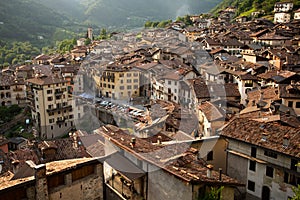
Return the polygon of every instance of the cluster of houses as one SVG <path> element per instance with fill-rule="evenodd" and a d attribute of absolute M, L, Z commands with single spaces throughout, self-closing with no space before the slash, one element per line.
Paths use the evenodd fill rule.
<path fill-rule="evenodd" d="M 167 29 L 155 29 L 114 35 L 110 40 L 94 41 L 87 48 L 80 39 L 78 45 L 69 54 L 52 56 L 42 55 L 36 57 L 31 65 L 12 66 L 2 71 L 0 83 L 0 102 L 2 106 L 17 104 L 30 107 L 37 140 L 24 142 L 13 150 L 8 139 L 0 137 L 0 190 L 1 198 L 10 199 L 18 194 L 17 199 L 25 198 L 32 199 L 72 199 L 76 198 L 87 199 L 202 199 L 215 188 L 221 191 L 219 195 L 224 199 L 290 199 L 294 194 L 291 188 L 300 184 L 300 146 L 299 142 L 300 126 L 299 118 L 300 114 L 300 29 L 299 10 L 294 12 L 294 20 L 290 20 L 293 3 L 276 3 L 274 7 L 274 23 L 268 20 L 259 18 L 249 21 L 240 19 L 233 23 L 228 22 L 234 17 L 235 9 L 230 7 L 222 11 L 218 19 L 204 19 L 192 15 L 193 27 L 182 28 L 177 24 Z M 83 104 L 81 100 L 88 93 L 100 98 L 126 102 L 143 99 L 144 112 L 132 126 L 126 129 L 119 127 L 114 123 L 102 126 L 90 133 L 81 130 L 73 131 L 77 123 L 85 116 L 87 109 L 97 109 L 93 103 Z M 63 139 L 59 137 L 69 132 L 69 137 Z M 90 28 L 87 35 L 92 39 L 92 32 Z"/>

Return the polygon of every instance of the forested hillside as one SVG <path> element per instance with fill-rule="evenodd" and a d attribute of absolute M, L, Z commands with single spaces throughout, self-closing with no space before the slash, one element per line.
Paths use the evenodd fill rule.
<path fill-rule="evenodd" d="M 267 15 L 273 15 L 274 4 L 277 2 L 284 2 L 287 0 L 224 0 L 214 8 L 211 12 L 216 15 L 217 14 L 219 10 L 223 9 L 229 6 L 233 6 L 237 8 L 237 16 L 247 16 L 251 15 L 251 12 L 264 10 L 266 16 Z M 291 0 L 294 4 L 294 10 L 295 10 L 300 7 L 300 1 L 298 0 Z"/>
<path fill-rule="evenodd" d="M 2 0 L 0 4 L 0 39 L 7 41 L 29 41 L 36 45 L 42 46 L 52 41 L 65 39 L 69 35 L 81 33 L 89 26 L 99 30 L 103 27 L 116 30 L 121 30 L 142 27 L 147 20 L 165 20 L 174 19 L 178 16 L 189 14 L 198 14 L 202 12 L 207 12 L 218 4 L 222 0 L 203 0 L 199 1 L 193 0 L 153 0 L 151 1 L 145 0 L 57 0 Z"/>

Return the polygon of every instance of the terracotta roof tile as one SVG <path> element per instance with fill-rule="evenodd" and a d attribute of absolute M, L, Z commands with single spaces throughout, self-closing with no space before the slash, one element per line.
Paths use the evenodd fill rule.
<path fill-rule="evenodd" d="M 184 143 L 173 144 L 165 145 L 154 145 L 143 139 L 135 138 L 135 147 L 130 146 L 132 135 L 127 134 L 118 128 L 111 125 L 108 125 L 99 129 L 102 135 L 120 148 L 127 151 L 135 156 L 139 159 L 145 160 L 159 167 L 181 179 L 187 182 L 201 183 L 205 183 L 225 185 L 243 185 L 236 180 L 222 174 L 222 181 L 218 181 L 219 174 L 216 172 L 212 172 L 212 177 L 210 178 L 207 177 L 207 168 L 204 162 L 197 159 L 197 150 Z"/>
<path fill-rule="evenodd" d="M 214 120 L 219 120 L 225 117 L 224 115 L 225 114 L 221 112 L 216 106 L 209 102 L 205 102 L 203 103 L 199 106 L 199 110 L 201 110 L 209 122 L 216 121 Z"/>
<path fill-rule="evenodd" d="M 255 145 L 281 153 L 294 157 L 300 158 L 300 144 L 299 140 L 300 136 L 300 128 L 295 128 L 288 126 L 281 125 L 280 123 L 276 122 L 265 123 L 245 118 L 235 118 L 225 126 L 221 132 L 221 135 L 227 138 L 237 140 Z M 289 136 L 289 146 L 283 146 L 283 139 L 285 135 Z M 267 134 L 267 139 L 265 140 L 262 139 L 263 133 Z"/>

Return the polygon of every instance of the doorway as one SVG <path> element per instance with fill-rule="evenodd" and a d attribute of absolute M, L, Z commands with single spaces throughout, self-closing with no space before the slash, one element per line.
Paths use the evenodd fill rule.
<path fill-rule="evenodd" d="M 265 186 L 263 186 L 262 191 L 262 199 L 265 200 L 270 200 L 270 191 L 269 187 Z"/>

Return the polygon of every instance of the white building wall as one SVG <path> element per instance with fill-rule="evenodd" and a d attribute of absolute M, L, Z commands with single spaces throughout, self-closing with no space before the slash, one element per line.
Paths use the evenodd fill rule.
<path fill-rule="evenodd" d="M 248 190 L 246 184 L 246 189 L 247 193 L 257 197 L 257 198 L 261 198 L 263 185 L 269 187 L 270 191 L 270 199 L 275 200 L 279 200 L 286 199 L 293 196 L 292 186 L 284 182 L 284 173 L 283 169 L 290 169 L 291 162 L 291 158 L 282 154 L 277 153 L 277 158 L 272 158 L 264 155 L 265 149 L 257 147 L 256 158 L 263 162 L 256 162 L 256 167 L 255 172 L 249 169 L 250 164 L 250 160 L 248 159 L 248 163 L 246 171 L 247 171 L 247 177 L 239 177 L 247 180 L 239 180 L 247 184 L 248 180 L 255 182 L 255 191 Z M 251 156 L 251 147 L 255 147 L 257 146 L 247 144 L 230 139 L 228 148 L 235 151 L 248 156 Z M 231 175 L 236 170 L 240 170 L 236 168 L 240 166 L 235 166 L 233 162 L 238 162 L 238 159 L 246 159 L 244 158 L 239 158 L 236 156 L 235 161 L 231 160 L 231 163 L 228 163 L 228 174 Z M 266 176 L 266 166 L 270 166 L 274 168 L 273 174 L 273 178 Z M 298 166 L 297 171 L 299 174 L 300 170 Z M 238 178 L 237 176 L 233 178 Z"/>
<path fill-rule="evenodd" d="M 291 16 L 289 13 L 275 13 L 274 18 L 274 23 L 286 23 L 290 22 Z"/>

